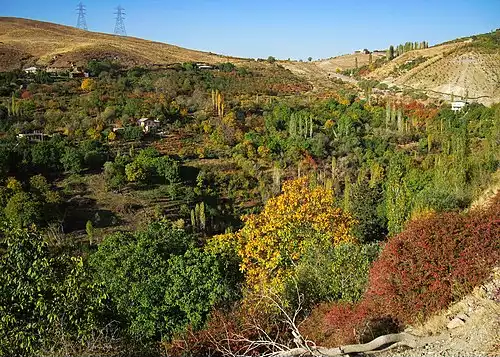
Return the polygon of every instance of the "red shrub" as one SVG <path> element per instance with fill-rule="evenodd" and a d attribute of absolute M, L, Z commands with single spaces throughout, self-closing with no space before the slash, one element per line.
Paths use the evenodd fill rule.
<path fill-rule="evenodd" d="M 447 307 L 453 300 L 469 292 L 488 277 L 493 267 L 500 263 L 500 223 L 499 196 L 494 203 L 487 211 L 476 212 L 465 215 L 454 213 L 439 214 L 411 222 L 404 232 L 390 239 L 370 271 L 369 287 L 364 299 L 372 300 L 383 308 L 383 312 L 390 314 L 404 322 L 412 322 L 420 318 L 425 318 L 434 312 Z"/>
<path fill-rule="evenodd" d="M 394 332 L 401 327 L 398 322 L 408 323 L 425 318 L 437 311 L 445 308 L 454 300 L 461 297 L 486 280 L 494 267 L 500 265 L 500 193 L 493 201 L 489 208 L 463 215 L 452 213 L 437 214 L 411 222 L 404 232 L 388 240 L 379 258 L 372 266 L 367 291 L 358 305 L 338 304 L 324 304 L 317 307 L 303 324 L 301 330 L 305 336 L 320 345 L 332 347 L 355 342 L 365 342 L 383 334 Z"/>
<path fill-rule="evenodd" d="M 168 356 L 205 355 L 217 356 L 224 355 L 224 352 L 230 352 L 235 354 L 260 355 L 264 350 L 257 348 L 251 351 L 246 351 L 249 345 L 248 341 L 255 341 L 263 339 L 261 331 L 265 331 L 270 336 L 280 336 L 281 340 L 289 338 L 288 327 L 281 323 L 275 314 L 267 309 L 257 306 L 259 305 L 243 305 L 235 306 L 231 311 L 221 310 L 212 311 L 209 321 L 204 329 L 199 331 L 194 331 L 190 330 L 172 341 L 173 342 L 163 345 L 164 349 L 168 352 Z M 263 330 L 259 331 L 256 326 Z"/>
<path fill-rule="evenodd" d="M 21 93 L 21 98 L 23 99 L 27 99 L 32 97 L 32 94 L 28 91 L 26 90 Z"/>
<path fill-rule="evenodd" d="M 301 331 L 306 338 L 313 341 L 318 345 L 333 347 L 355 343 L 366 343 L 381 335 L 396 332 L 400 329 L 400 325 L 389 316 L 383 316 L 379 311 L 376 306 L 371 306 L 371 301 L 365 300 L 357 304 L 335 303 L 337 304 L 323 304 L 316 308 L 311 315 L 301 326 Z"/>

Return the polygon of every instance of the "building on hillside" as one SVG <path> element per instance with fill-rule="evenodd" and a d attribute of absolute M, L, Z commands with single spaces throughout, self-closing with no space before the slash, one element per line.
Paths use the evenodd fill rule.
<path fill-rule="evenodd" d="M 468 103 L 464 101 L 454 101 L 451 103 L 451 107 L 452 111 L 457 112 L 461 111 L 465 106 Z"/>
<path fill-rule="evenodd" d="M 141 126 L 144 132 L 145 133 L 155 132 L 160 125 L 160 121 L 155 119 L 143 118 L 142 118 L 137 121 L 138 125 Z"/>
<path fill-rule="evenodd" d="M 38 68 L 34 66 L 26 68 L 24 70 L 25 73 L 30 74 L 36 74 L 38 70 Z"/>
<path fill-rule="evenodd" d="M 87 78 L 89 77 L 89 73 L 82 70 L 76 67 L 74 67 L 69 73 L 69 77 L 72 78 Z"/>
<path fill-rule="evenodd" d="M 213 70 L 214 68 L 213 66 L 205 63 L 197 63 L 196 65 L 198 69 L 205 70 Z"/>
<path fill-rule="evenodd" d="M 37 142 L 44 141 L 45 138 L 49 138 L 51 136 L 49 135 L 39 131 L 33 131 L 35 132 L 25 133 L 20 133 L 16 136 L 20 139 L 26 139 L 31 142 Z"/>

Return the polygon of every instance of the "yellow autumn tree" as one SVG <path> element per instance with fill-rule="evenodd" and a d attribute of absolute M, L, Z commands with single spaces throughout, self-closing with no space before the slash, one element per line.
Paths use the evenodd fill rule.
<path fill-rule="evenodd" d="M 240 269 L 245 275 L 247 287 L 253 290 L 270 289 L 281 291 L 284 280 L 293 273 L 293 268 L 309 246 L 314 245 L 335 245 L 341 243 L 355 241 L 350 232 L 355 220 L 348 214 L 334 206 L 334 199 L 333 192 L 321 186 L 311 188 L 308 178 L 303 177 L 285 182 L 280 195 L 269 200 L 261 213 L 244 217 L 244 227 L 236 233 L 230 233 L 216 236 L 212 238 L 207 247 L 214 252 L 225 252 L 232 251 L 239 255 L 240 261 Z"/>
<path fill-rule="evenodd" d="M 88 92 L 92 91 L 94 89 L 95 83 L 93 79 L 89 78 L 85 78 L 82 82 L 81 85 L 81 89 Z"/>

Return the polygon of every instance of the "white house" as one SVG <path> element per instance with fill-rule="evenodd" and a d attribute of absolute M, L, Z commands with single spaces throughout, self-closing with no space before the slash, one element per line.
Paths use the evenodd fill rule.
<path fill-rule="evenodd" d="M 457 112 L 462 110 L 467 103 L 463 101 L 454 101 L 451 103 L 451 107 L 452 111 Z"/>
<path fill-rule="evenodd" d="M 38 68 L 34 66 L 30 67 L 24 69 L 25 73 L 27 73 L 36 74 L 38 70 Z"/>
<path fill-rule="evenodd" d="M 205 70 L 210 70 L 214 69 L 214 67 L 208 64 L 204 63 L 197 63 L 196 65 L 198 69 Z"/>
<path fill-rule="evenodd" d="M 142 118 L 137 121 L 138 125 L 142 127 L 144 132 L 147 133 L 148 133 L 151 131 L 155 131 L 160 125 L 160 121 L 155 119 L 155 120 L 147 118 Z"/>
<path fill-rule="evenodd" d="M 42 133 L 44 132 L 37 131 L 33 131 L 35 132 L 25 133 L 20 133 L 16 136 L 20 139 L 22 139 L 24 138 L 31 142 L 35 142 L 44 141 L 45 138 L 48 138 L 52 136 L 50 135 Z"/>

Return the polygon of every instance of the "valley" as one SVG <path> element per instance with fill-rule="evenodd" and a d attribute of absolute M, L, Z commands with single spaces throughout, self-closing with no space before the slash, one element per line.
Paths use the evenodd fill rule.
<path fill-rule="evenodd" d="M 494 330 L 498 323 L 500 244 L 500 30 L 430 46 L 427 42 L 408 42 L 372 52 L 364 49 L 338 57 L 308 62 L 268 58 L 253 59 L 224 56 L 136 38 L 92 32 L 52 23 L 1 16 L 0 27 L 0 356 L 200 356 L 326 356 L 381 353 L 380 349 L 406 346 L 414 350 L 387 352 L 386 357 L 408 353 L 499 354 L 498 334 L 485 332 L 474 338 L 475 327 Z"/>

